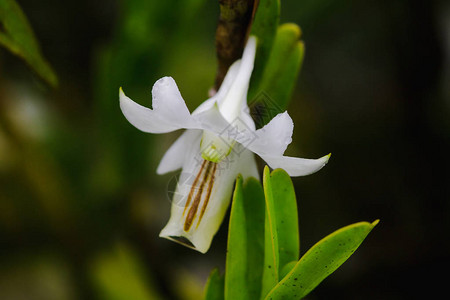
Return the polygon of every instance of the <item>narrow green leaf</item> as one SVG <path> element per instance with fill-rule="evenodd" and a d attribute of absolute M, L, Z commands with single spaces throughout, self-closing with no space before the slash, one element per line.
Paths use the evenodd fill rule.
<path fill-rule="evenodd" d="M 329 235 L 317 243 L 304 255 L 290 272 L 271 290 L 266 299 L 276 300 L 277 299 L 300 299 L 306 296 L 310 292 L 322 281 L 333 272 L 348 259 L 359 246 L 370 232 L 377 224 L 378 220 L 372 223 L 364 222 L 356 223 L 342 228 Z"/>
<path fill-rule="evenodd" d="M 274 205 L 273 190 L 269 169 L 266 165 L 264 169 L 263 180 L 266 208 L 265 223 L 265 242 L 264 260 L 263 273 L 261 299 L 263 299 L 267 294 L 278 282 L 279 278 L 278 274 L 279 262 L 279 255 L 278 242 L 276 214 Z"/>
<path fill-rule="evenodd" d="M 256 299 L 260 296 L 262 272 L 264 257 L 264 195 L 260 182 L 254 178 L 250 178 L 243 184 L 241 175 L 237 179 L 232 203 L 229 227 L 228 247 L 226 263 L 225 286 L 225 299 Z"/>
<path fill-rule="evenodd" d="M 278 241 L 279 259 L 279 271 L 281 274 L 281 268 L 285 266 L 288 262 L 294 261 L 298 261 L 299 257 L 299 235 L 298 220 L 297 203 L 295 195 L 295 191 L 290 177 L 283 169 L 276 169 L 271 173 L 272 192 L 274 203 L 274 209 L 276 216 L 276 221 Z"/>
<path fill-rule="evenodd" d="M 267 64 L 261 84 L 261 89 L 264 90 L 276 100 L 281 109 L 286 108 L 298 75 L 304 54 L 304 44 L 299 41 L 301 34 L 301 30 L 296 24 L 288 23 L 278 27 L 275 43 Z"/>
<path fill-rule="evenodd" d="M 32 29 L 25 15 L 18 4 L 13 0 L 0 0 L 0 45 L 2 45 L 12 53 L 20 57 L 43 79 L 53 87 L 57 86 L 58 81 L 56 75 L 51 67 L 41 54 L 41 51 Z"/>
<path fill-rule="evenodd" d="M 260 0 L 254 18 L 251 29 L 251 35 L 255 35 L 258 39 L 258 43 L 257 54 L 255 58 L 255 66 L 252 75 L 248 99 L 252 99 L 256 92 L 261 80 L 263 72 L 270 54 L 279 23 L 280 9 L 280 0 Z"/>
<path fill-rule="evenodd" d="M 280 276 L 278 277 L 283 278 L 294 268 L 298 261 L 296 260 L 297 261 L 292 261 L 286 264 L 281 268 L 280 275 Z"/>
<path fill-rule="evenodd" d="M 219 271 L 216 267 L 211 273 L 208 279 L 205 289 L 204 300 L 223 300 L 224 298 L 224 276 L 219 275 Z"/>
<path fill-rule="evenodd" d="M 231 209 L 228 235 L 228 241 L 226 261 L 225 286 L 225 299 L 246 299 L 248 298 L 246 286 L 247 256 L 246 245 L 247 247 L 247 240 L 245 218 L 244 198 L 242 188 L 243 181 L 242 176 L 238 176 L 234 192 Z"/>
<path fill-rule="evenodd" d="M 297 262 L 299 255 L 299 236 L 297 206 L 295 192 L 290 176 L 282 169 L 274 170 L 271 175 L 268 166 L 264 171 L 264 188 L 266 203 L 266 224 L 265 247 L 265 254 L 262 297 L 263 297 L 278 283 L 279 275 L 283 273 L 285 265 L 293 261 Z"/>
<path fill-rule="evenodd" d="M 270 56 L 267 63 L 259 85 L 256 92 L 252 97 L 248 106 L 258 108 L 259 114 L 253 115 L 256 120 L 257 125 L 261 127 L 266 124 L 279 113 L 285 111 L 289 103 L 304 56 L 304 44 L 299 39 L 301 35 L 300 29 L 297 25 L 288 23 L 279 26 Z"/>
<path fill-rule="evenodd" d="M 243 189 L 247 235 L 247 286 L 249 298 L 247 299 L 259 299 L 261 292 L 264 258 L 264 241 L 265 219 L 265 201 L 263 188 L 259 180 L 254 178 L 249 178 L 244 183 L 244 189 Z"/>

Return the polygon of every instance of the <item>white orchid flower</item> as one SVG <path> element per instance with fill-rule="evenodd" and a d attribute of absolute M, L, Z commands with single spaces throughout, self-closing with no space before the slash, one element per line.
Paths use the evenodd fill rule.
<path fill-rule="evenodd" d="M 161 78 L 154 85 L 152 91 L 152 110 L 134 102 L 120 90 L 120 108 L 129 122 L 141 131 L 152 133 L 166 133 L 181 129 L 187 129 L 170 148 L 163 157 L 157 169 L 157 174 L 164 174 L 181 168 L 182 172 L 173 197 L 170 220 L 161 232 L 160 236 L 180 243 L 203 253 L 209 249 L 212 240 L 222 222 L 230 202 L 234 181 L 239 173 L 245 178 L 251 176 L 259 178 L 254 152 L 272 168 L 282 168 L 291 176 L 299 176 L 311 174 L 322 168 L 328 161 L 329 155 L 315 160 L 283 156 L 293 134 L 293 122 L 287 112 L 280 113 L 261 129 L 256 130 L 247 105 L 247 93 L 254 62 L 256 47 L 256 38 L 252 36 L 248 40 L 242 58 L 232 64 L 218 92 L 202 104 L 191 114 L 188 109 L 174 80 L 170 77 Z"/>

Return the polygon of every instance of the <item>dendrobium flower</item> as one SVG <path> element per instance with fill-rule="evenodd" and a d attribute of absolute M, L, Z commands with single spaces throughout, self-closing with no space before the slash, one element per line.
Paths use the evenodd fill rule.
<path fill-rule="evenodd" d="M 191 114 L 184 101 L 174 80 L 170 77 L 163 77 L 154 84 L 152 91 L 152 110 L 133 102 L 120 88 L 120 108 L 129 122 L 141 131 L 152 133 L 166 133 L 181 129 L 187 129 L 175 142 L 164 155 L 157 169 L 157 174 L 164 174 L 181 168 L 182 172 L 173 197 L 170 220 L 160 233 L 160 237 L 167 238 L 204 253 L 209 249 L 212 240 L 222 222 L 230 202 L 235 178 L 240 174 L 245 178 L 251 176 L 259 178 L 254 153 L 261 157 L 271 168 L 283 168 L 291 176 L 299 176 L 311 174 L 322 168 L 328 161 L 329 155 L 316 160 L 282 156 L 290 142 L 293 131 L 293 122 L 287 112 L 280 113 L 262 128 L 256 130 L 247 105 L 247 93 L 256 51 L 256 38 L 251 36 L 248 40 L 241 59 L 234 62 L 229 69 L 221 86 L 217 93 L 202 104 Z"/>

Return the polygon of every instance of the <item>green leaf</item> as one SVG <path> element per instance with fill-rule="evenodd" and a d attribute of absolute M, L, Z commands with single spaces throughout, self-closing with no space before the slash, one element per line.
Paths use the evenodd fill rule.
<path fill-rule="evenodd" d="M 50 65 L 43 57 L 38 43 L 25 15 L 18 4 L 13 0 L 0 0 L 0 45 L 2 45 L 11 52 L 20 57 L 43 79 L 53 87 L 57 86 L 58 81 L 56 75 Z"/>
<path fill-rule="evenodd" d="M 247 286 L 249 299 L 259 299 L 261 292 L 262 278 L 264 258 L 264 240 L 265 218 L 265 210 L 264 193 L 263 188 L 259 180 L 255 178 L 250 178 L 245 181 L 243 190 L 244 198 L 245 213 L 247 229 Z"/>
<path fill-rule="evenodd" d="M 260 297 L 261 286 L 262 270 L 264 258 L 264 195 L 262 187 L 258 180 L 254 178 L 249 178 L 243 185 L 241 175 L 237 180 L 231 208 L 228 243 L 228 248 L 226 262 L 225 287 L 225 299 L 256 299 Z"/>
<path fill-rule="evenodd" d="M 299 234 L 298 221 L 297 204 L 294 187 L 290 177 L 283 169 L 275 169 L 271 175 L 272 193 L 274 201 L 274 209 L 276 217 L 277 234 L 278 238 L 279 262 L 279 272 L 281 272 L 281 268 L 291 261 L 298 261 L 299 257 Z"/>
<path fill-rule="evenodd" d="M 252 99 L 256 92 L 261 80 L 263 72 L 270 54 L 276 34 L 279 23 L 280 9 L 280 0 L 260 0 L 251 28 L 251 35 L 255 35 L 258 39 L 257 54 L 255 58 L 255 64 L 251 79 L 249 94 L 248 98 Z"/>
<path fill-rule="evenodd" d="M 284 265 L 281 269 L 280 274 L 280 278 L 283 278 L 294 268 L 298 261 L 296 260 L 297 261 L 292 261 Z"/>
<path fill-rule="evenodd" d="M 266 246 L 262 296 L 265 296 L 277 283 L 286 265 L 293 261 L 297 262 L 299 255 L 299 236 L 297 206 L 294 187 L 289 175 L 283 169 L 276 169 L 270 174 L 268 166 L 264 171 L 264 187 L 266 203 Z"/>
<path fill-rule="evenodd" d="M 224 298 L 224 277 L 219 274 L 219 270 L 218 269 L 214 269 L 211 273 L 208 279 L 205 289 L 204 300 L 223 300 Z"/>
<path fill-rule="evenodd" d="M 302 257 L 291 271 L 271 290 L 265 299 L 300 299 L 306 296 L 310 292 L 322 281 L 333 272 L 348 259 L 359 246 L 370 232 L 377 224 L 378 220 L 372 223 L 364 222 L 356 223 L 342 228 L 327 236 L 316 244 Z"/>
<path fill-rule="evenodd" d="M 278 283 L 279 277 L 279 254 L 278 243 L 277 224 L 272 185 L 269 168 L 267 166 L 264 168 L 263 181 L 266 207 L 265 224 L 265 244 L 264 259 L 263 274 L 261 298 L 262 300 L 268 292 Z"/>
<path fill-rule="evenodd" d="M 271 53 L 265 68 L 259 85 L 255 94 L 253 95 L 249 104 L 250 107 L 259 107 L 260 114 L 253 115 L 256 120 L 257 125 L 261 127 L 266 124 L 279 113 L 285 111 L 289 103 L 304 56 L 304 46 L 303 42 L 299 41 L 301 34 L 300 28 L 295 24 L 290 23 L 279 26 Z"/>
<path fill-rule="evenodd" d="M 246 252 L 247 240 L 245 218 L 244 198 L 242 188 L 243 176 L 238 176 L 232 202 L 230 217 L 228 243 L 228 249 L 226 259 L 225 288 L 225 299 L 247 299 L 246 279 L 247 267 L 247 250 Z"/>

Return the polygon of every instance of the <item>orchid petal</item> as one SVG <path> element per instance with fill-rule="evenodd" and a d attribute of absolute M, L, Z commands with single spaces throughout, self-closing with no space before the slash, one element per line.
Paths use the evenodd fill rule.
<path fill-rule="evenodd" d="M 256 48 L 256 39 L 254 36 L 250 36 L 245 47 L 239 69 L 226 95 L 219 104 L 220 111 L 226 120 L 231 123 L 239 116 L 243 108 L 246 107 L 246 100 L 251 74 L 253 70 Z"/>
<path fill-rule="evenodd" d="M 230 89 L 240 71 L 241 67 L 241 59 L 239 59 L 234 62 L 229 68 L 221 85 L 218 91 L 217 92 L 212 98 L 216 99 L 218 104 L 221 105 L 226 95 Z"/>
<path fill-rule="evenodd" d="M 164 155 L 160 162 L 156 172 L 160 175 L 177 170 L 181 168 L 186 159 L 191 159 L 186 155 L 191 152 L 186 150 L 187 147 L 192 147 L 192 146 L 200 143 L 202 132 L 199 130 L 186 130 L 172 145 L 167 151 Z"/>
<path fill-rule="evenodd" d="M 257 137 L 252 143 L 248 145 L 248 148 L 254 152 L 260 155 L 266 154 L 278 156 L 282 155 L 285 151 L 287 147 L 292 141 L 292 136 L 294 125 L 292 120 L 288 113 L 284 112 L 279 114 L 272 119 L 269 123 L 262 128 L 255 131 Z"/>
<path fill-rule="evenodd" d="M 152 91 L 153 109 L 150 109 L 138 104 L 125 95 L 122 89 L 120 89 L 120 106 L 124 115 L 130 123 L 141 131 L 153 133 L 164 133 L 174 131 L 183 128 L 190 128 L 194 126 L 191 116 L 174 80 L 170 77 L 163 77 L 154 84 Z"/>
<path fill-rule="evenodd" d="M 219 134 L 231 125 L 228 122 L 221 114 L 216 103 L 212 103 L 208 109 L 202 110 L 198 113 L 196 113 L 193 117 L 197 124 L 197 128 L 214 132 L 214 133 Z"/>
<path fill-rule="evenodd" d="M 273 169 L 280 168 L 284 169 L 289 175 L 294 177 L 299 176 L 303 176 L 311 174 L 316 172 L 326 165 L 331 155 L 331 153 L 318 159 L 308 159 L 292 157 L 284 156 L 260 155 L 263 160 Z"/>
<path fill-rule="evenodd" d="M 239 160 L 238 173 L 241 174 L 244 179 L 249 177 L 253 177 L 259 179 L 260 179 L 260 177 L 257 164 L 253 153 L 238 143 L 233 150 L 236 152 L 240 159 Z"/>
<path fill-rule="evenodd" d="M 249 115 L 249 110 L 247 106 L 247 104 L 246 103 L 244 108 L 243 108 L 239 117 L 240 119 L 245 125 L 249 129 L 253 132 L 256 130 L 256 126 L 254 121 L 250 114 Z M 244 101 L 245 103 L 247 102 L 245 101 Z"/>
<path fill-rule="evenodd" d="M 229 69 L 219 89 L 215 95 L 208 99 L 197 107 L 192 114 L 193 115 L 199 114 L 204 112 L 212 108 L 215 104 L 220 105 L 231 86 L 239 71 L 241 63 L 241 60 L 239 59 L 232 64 Z"/>

